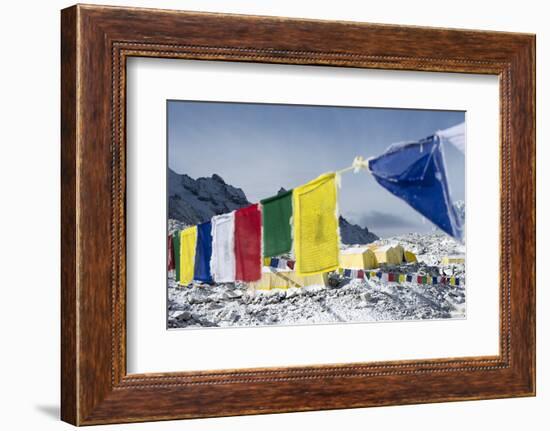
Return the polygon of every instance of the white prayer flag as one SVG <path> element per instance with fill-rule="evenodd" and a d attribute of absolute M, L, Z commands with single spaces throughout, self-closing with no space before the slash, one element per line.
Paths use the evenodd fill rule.
<path fill-rule="evenodd" d="M 236 263 L 235 254 L 235 212 L 212 217 L 212 244 L 211 267 L 211 272 L 215 282 L 220 283 L 224 283 L 235 282 Z"/>
<path fill-rule="evenodd" d="M 435 134 L 441 139 L 450 143 L 463 153 L 465 153 L 465 123 L 463 122 L 444 130 L 439 131 Z"/>

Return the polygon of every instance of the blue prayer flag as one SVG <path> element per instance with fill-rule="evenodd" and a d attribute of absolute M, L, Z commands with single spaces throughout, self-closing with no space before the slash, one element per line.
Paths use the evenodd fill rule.
<path fill-rule="evenodd" d="M 213 282 L 211 272 L 210 263 L 212 252 L 212 244 L 211 221 L 197 225 L 197 240 L 195 257 L 194 280 L 210 283 Z"/>
<path fill-rule="evenodd" d="M 447 234 L 462 241 L 463 229 L 462 223 L 451 201 L 439 136 L 435 135 L 416 142 L 391 145 L 386 152 L 378 157 L 369 160 L 369 169 L 378 183 L 396 196 L 403 200 Z"/>

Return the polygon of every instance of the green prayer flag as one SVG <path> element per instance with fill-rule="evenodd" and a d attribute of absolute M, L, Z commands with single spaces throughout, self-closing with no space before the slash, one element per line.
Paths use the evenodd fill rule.
<path fill-rule="evenodd" d="M 262 199 L 263 233 L 263 253 L 264 257 L 271 257 L 280 255 L 291 251 L 292 245 L 291 224 L 290 224 L 292 213 L 292 190 L 291 190 L 263 200 Z"/>
<path fill-rule="evenodd" d="M 180 231 L 178 230 L 173 233 L 173 243 L 174 251 L 175 263 L 176 281 L 179 282 L 180 278 Z"/>

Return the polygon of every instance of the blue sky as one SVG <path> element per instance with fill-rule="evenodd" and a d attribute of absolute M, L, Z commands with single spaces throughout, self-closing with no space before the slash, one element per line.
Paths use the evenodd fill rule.
<path fill-rule="evenodd" d="M 182 101 L 168 101 L 168 162 L 171 169 L 195 178 L 218 174 L 229 184 L 242 188 L 249 200 L 255 202 L 275 194 L 281 186 L 289 189 L 305 183 L 323 173 L 341 169 L 350 165 L 357 154 L 366 157 L 376 156 L 384 152 L 389 145 L 397 142 L 417 140 L 464 121 L 464 111 L 447 111 L 261 104 Z M 351 222 L 366 226 L 381 237 L 408 232 L 428 232 L 432 230 L 432 224 L 403 202 L 378 185 L 366 171 L 356 174 L 350 173 L 343 175 L 340 193 L 340 213 Z M 465 166 L 464 155 L 450 145 L 445 145 L 445 152 L 452 200 L 464 199 L 465 187 Z"/>

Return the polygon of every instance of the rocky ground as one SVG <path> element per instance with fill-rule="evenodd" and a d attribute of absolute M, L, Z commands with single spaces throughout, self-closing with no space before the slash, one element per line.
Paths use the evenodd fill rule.
<path fill-rule="evenodd" d="M 465 318 L 465 286 L 434 285 L 419 285 L 415 283 L 387 283 L 376 280 L 365 280 L 338 278 L 331 287 L 311 286 L 304 288 L 291 288 L 287 290 L 250 291 L 244 283 L 215 285 L 194 284 L 190 287 L 178 287 L 172 275 L 168 280 L 168 328 L 192 328 L 242 326 L 289 325 L 328 323 L 459 318 Z M 430 235 L 410 234 L 376 241 L 380 243 L 396 242 L 417 254 L 419 262 L 384 268 L 393 272 L 407 273 L 419 272 L 434 276 L 441 275 L 464 277 L 464 265 L 439 265 L 444 255 L 464 252 L 464 246 L 444 235 L 435 233 Z"/>

